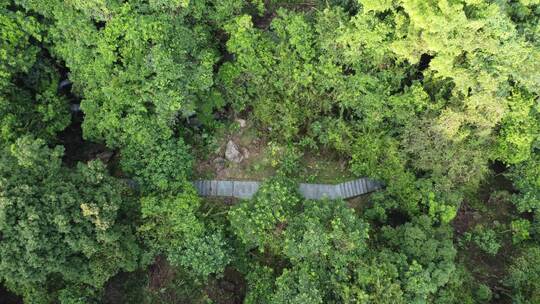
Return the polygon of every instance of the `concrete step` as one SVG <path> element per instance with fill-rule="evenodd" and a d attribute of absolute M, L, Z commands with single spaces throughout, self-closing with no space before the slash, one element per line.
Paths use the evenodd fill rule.
<path fill-rule="evenodd" d="M 322 199 L 325 197 L 329 199 L 337 199 L 341 198 L 345 199 L 355 197 L 361 195 L 380 189 L 382 184 L 367 178 L 359 179 L 334 185 L 326 184 L 309 184 L 303 183 L 299 185 L 299 191 L 306 199 Z M 235 197 L 245 199 L 251 198 L 257 191 L 260 186 L 260 182 L 250 181 L 229 181 L 207 180 L 200 180 L 192 182 L 200 196 L 216 196 Z"/>

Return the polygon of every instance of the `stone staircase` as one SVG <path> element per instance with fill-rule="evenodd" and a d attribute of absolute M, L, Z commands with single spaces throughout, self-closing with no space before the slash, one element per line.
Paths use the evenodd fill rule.
<path fill-rule="evenodd" d="M 332 184 L 313 184 L 303 183 L 299 184 L 299 192 L 307 199 L 319 200 L 324 198 L 333 199 L 346 199 L 351 198 L 372 192 L 382 188 L 382 184 L 367 178 L 361 178 L 359 179 L 334 185 Z M 261 183 L 256 181 L 237 181 L 215 180 L 199 180 L 192 183 L 201 196 L 233 197 L 243 199 L 249 199 L 256 193 L 259 188 Z"/>

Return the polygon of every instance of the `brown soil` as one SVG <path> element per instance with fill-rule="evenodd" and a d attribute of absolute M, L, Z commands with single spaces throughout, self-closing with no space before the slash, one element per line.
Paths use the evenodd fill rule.
<path fill-rule="evenodd" d="M 264 15 L 260 16 L 257 15 L 253 16 L 253 22 L 255 27 L 261 29 L 265 30 L 268 29 L 272 21 L 277 15 L 274 11 L 266 11 Z"/>
<path fill-rule="evenodd" d="M 455 218 L 452 223 L 454 229 L 459 236 L 462 236 L 466 232 L 470 230 L 474 225 L 476 221 L 475 220 L 478 216 L 478 212 L 472 209 L 467 203 L 468 202 L 463 202 L 460 207 Z"/>
<path fill-rule="evenodd" d="M 346 200 L 347 206 L 348 206 L 353 209 L 354 209 L 356 214 L 362 214 L 364 210 L 369 204 L 371 194 L 370 193 L 349 199 Z"/>

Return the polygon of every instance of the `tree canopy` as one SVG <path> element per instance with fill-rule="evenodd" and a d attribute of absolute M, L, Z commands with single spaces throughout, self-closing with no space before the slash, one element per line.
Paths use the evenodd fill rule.
<path fill-rule="evenodd" d="M 71 289 L 79 290 L 78 293 L 92 295 L 99 292 L 108 279 L 120 271 L 132 271 L 137 268 L 141 251 L 133 231 L 135 227 L 123 218 L 131 204 L 126 186 L 108 176 L 104 165 L 96 160 L 85 165 L 80 164 L 74 169 L 64 168 L 61 163 L 63 147 L 48 148 L 43 140 L 26 137 L 21 137 L 12 145 L 4 149 L 0 163 L 0 230 L 2 234 L 2 240 L 0 244 L 0 266 L 2 278 L 9 287 L 25 295 L 26 300 L 46 304 L 49 300 L 54 301 L 54 294 L 47 290 L 48 285 L 67 293 L 63 297 L 71 297 Z"/>
<path fill-rule="evenodd" d="M 536 0 L 247 0 L 0 0 L 0 269 L 0 284 L 29 303 L 490 303 L 538 303 L 538 272 L 540 236 L 540 1 Z M 307 200 L 297 190 L 300 182 L 335 183 L 366 176 L 385 185 L 379 191 L 349 200 Z M 194 179 L 260 179 L 263 183 L 254 198 L 242 200 L 202 198 L 191 183 Z"/>

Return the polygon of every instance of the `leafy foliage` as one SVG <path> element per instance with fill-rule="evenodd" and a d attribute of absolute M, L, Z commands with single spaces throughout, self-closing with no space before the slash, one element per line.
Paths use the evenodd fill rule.
<path fill-rule="evenodd" d="M 450 3 L 446 1 L 427 3 L 412 1 L 360 1 L 361 7 L 356 14 L 348 14 L 338 7 L 330 7 L 314 13 L 278 10 L 268 30 L 256 27 L 249 15 L 241 16 L 224 26 L 230 37 L 226 48 L 235 55 L 235 61 L 224 63 L 219 72 L 220 86 L 238 110 L 253 108 L 252 115 L 262 128 L 270 130 L 270 135 L 285 141 L 296 141 L 316 148 L 320 145 L 330 146 L 352 157 L 352 169 L 355 174 L 373 176 L 388 181 L 387 198 L 377 202 L 384 209 L 398 208 L 414 214 L 425 208 L 445 222 L 452 219 L 463 196 L 476 190 L 488 171 L 488 162 L 497 158 L 512 164 L 528 159 L 537 131 L 532 96 L 536 96 L 535 73 L 523 60 L 538 58 L 538 50 L 513 27 L 513 21 L 495 5 L 488 5 L 482 1 Z M 420 191 L 436 194 L 434 198 L 422 198 Z M 382 210 L 373 210 L 380 218 L 385 216 Z"/>
<path fill-rule="evenodd" d="M 227 245 L 224 240 L 221 232 L 210 230 L 197 216 L 197 210 L 200 204 L 200 199 L 191 185 L 185 185 L 182 193 L 175 196 L 151 196 L 143 197 L 141 201 L 142 207 L 142 217 L 144 221 L 139 230 L 151 250 L 150 255 L 164 254 L 172 265 L 181 266 L 191 271 L 194 279 L 206 279 L 211 273 L 221 273 L 229 261 Z"/>
<path fill-rule="evenodd" d="M 54 295 L 47 292 L 46 286 L 54 286 L 58 289 L 68 288 L 63 293 L 69 293 L 75 285 L 81 293 L 99 291 L 109 278 L 120 271 L 133 271 L 138 265 L 140 250 L 133 233 L 132 225 L 122 220 L 125 209 L 129 207 L 124 186 L 107 175 L 104 165 L 99 162 L 91 162 L 87 165 L 80 165 L 75 169 L 67 169 L 61 166 L 61 158 L 63 151 L 62 147 L 48 148 L 42 140 L 37 140 L 30 137 L 22 137 L 8 148 L 4 149 L 0 163 L 1 190 L 0 195 L 0 231 L 2 235 L 0 246 L 0 267 L 3 279 L 9 287 L 23 294 L 28 301 L 45 302 Z"/>
<path fill-rule="evenodd" d="M 274 250 L 274 254 L 291 263 L 276 277 L 276 270 L 258 266 L 248 275 L 248 303 L 265 300 L 274 303 L 304 303 L 309 300 L 318 303 L 345 303 L 363 301 L 378 303 L 408 303 L 436 298 L 437 291 L 452 280 L 456 280 L 454 260 L 456 252 L 452 245 L 451 234 L 447 226 L 434 228 L 429 217 L 425 216 L 397 228 L 385 227 L 377 238 L 383 247 L 379 248 L 368 246 L 368 225 L 356 216 L 342 201 L 328 202 L 303 201 L 301 210 L 291 211 L 284 229 L 281 250 Z M 242 238 L 242 231 L 235 231 Z M 452 298 L 448 293 L 443 297 Z"/>
<path fill-rule="evenodd" d="M 294 189 L 294 183 L 285 179 L 275 179 L 261 186 L 261 187 L 252 201 L 244 201 L 237 207 L 229 212 L 229 218 L 231 226 L 242 242 L 249 247 L 257 247 L 263 252 L 267 246 L 273 250 L 278 250 L 283 236 L 282 235 L 283 226 L 287 225 L 288 220 L 298 206 L 300 200 Z"/>
<path fill-rule="evenodd" d="M 539 0 L 490 1 L 480 0 L 316 0 L 310 1 L 288 0 L 124 0 L 11 0 L 0 3 L 0 149 L 0 279 L 10 289 L 37 303 L 97 303 L 114 275 L 166 259 L 174 278 L 153 278 L 141 292 L 141 302 L 167 301 L 168 289 L 181 301 L 213 300 L 230 290 L 248 303 L 484 303 L 497 299 L 525 303 L 538 301 L 536 260 L 540 230 L 540 110 L 538 101 L 540 78 Z M 227 136 L 228 119 L 248 118 L 262 142 L 269 141 L 271 164 L 279 175 L 265 183 L 254 198 L 229 207 L 199 198 L 190 182 L 196 157 L 191 151 L 213 151 L 217 147 L 189 147 L 201 138 Z M 338 158 L 351 175 L 371 177 L 383 182 L 385 188 L 359 200 L 314 202 L 302 199 L 295 188 L 303 155 L 324 157 L 328 155 Z M 69 154 L 80 141 L 76 124 L 70 125 L 69 102 L 80 102 L 83 138 L 83 144 L 117 151 L 106 166 L 96 160 L 68 168 L 62 164 L 63 149 L 53 145 L 64 142 Z M 474 275 L 469 271 L 477 252 L 456 254 L 452 229 L 475 245 L 462 248 L 479 249 L 499 262 L 492 275 L 480 266 Z M 108 168 L 117 175 L 137 181 L 138 191 L 132 191 L 107 173 Z M 512 193 L 512 203 L 484 198 L 501 190 Z M 227 286 L 244 280 L 229 277 L 235 270 L 243 274 L 247 288 Z M 84 157 L 66 157 L 91 160 L 97 152 L 89 150 Z M 506 230 L 488 228 L 501 221 Z M 249 160 L 257 161 L 258 151 Z"/>
<path fill-rule="evenodd" d="M 278 17 L 272 21 L 270 32 L 254 28 L 250 16 L 241 16 L 225 27 L 231 36 L 227 44 L 228 50 L 236 55 L 236 62 L 224 64 L 220 71 L 220 78 L 224 87 L 237 108 L 242 109 L 249 105 L 254 108 L 254 115 L 261 124 L 272 129 L 272 134 L 279 135 L 282 140 L 294 139 L 303 130 L 333 123 L 333 119 L 323 120 L 324 115 L 332 117 L 333 112 L 338 111 L 342 117 L 351 109 L 356 116 L 367 112 L 359 105 L 367 105 L 387 89 L 385 85 L 398 85 L 397 79 L 381 79 L 383 83 L 376 83 L 376 77 L 361 72 L 382 64 L 384 53 L 368 54 L 363 59 L 354 54 L 354 46 L 347 43 L 355 38 L 358 45 L 380 42 L 380 36 L 385 32 L 385 28 L 378 28 L 363 19 L 348 23 L 345 14 L 339 10 L 325 10 L 315 16 L 315 22 L 307 16 L 283 10 L 278 11 Z M 342 65 L 351 71 L 344 74 Z M 369 44 L 368 51 L 377 51 Z M 357 89 L 358 93 L 350 92 Z"/>
<path fill-rule="evenodd" d="M 515 303 L 534 303 L 540 299 L 540 292 L 539 280 L 540 270 L 537 262 L 540 257 L 540 249 L 536 246 L 525 249 L 521 256 L 516 258 L 510 268 L 506 284 L 512 288 L 512 295 Z"/>
<path fill-rule="evenodd" d="M 52 60 L 46 57 L 41 45 L 43 38 L 43 26 L 32 16 L 26 16 L 20 11 L 11 11 L 7 6 L 7 2 L 1 2 L 0 7 L 0 122 L 0 143 L 6 144 L 29 132 L 44 138 L 51 139 L 68 125 L 70 121 L 69 110 L 66 100 L 57 94 L 57 89 L 59 82 L 59 74 Z"/>
<path fill-rule="evenodd" d="M 527 161 L 519 164 L 514 167 L 510 174 L 513 179 L 515 187 L 520 190 L 520 193 L 516 196 L 514 201 L 518 210 L 521 212 L 537 210 L 540 206 L 540 157 L 537 153 L 534 157 Z"/>
<path fill-rule="evenodd" d="M 122 150 L 122 159 L 121 164 L 124 171 L 134 177 L 140 186 L 143 192 L 158 192 L 177 191 L 182 189 L 186 182 L 191 170 L 192 162 L 192 158 L 185 144 L 182 139 L 171 139 L 161 141 L 156 141 L 130 144 Z"/>
<path fill-rule="evenodd" d="M 383 237 L 390 246 L 388 247 L 394 249 L 396 253 L 389 255 L 405 268 L 402 280 L 404 293 L 404 297 L 408 302 L 425 301 L 433 296 L 437 290 L 449 282 L 454 274 L 456 267 L 453 262 L 456 253 L 451 240 L 451 232 L 448 226 L 441 226 L 435 229 L 431 220 L 428 216 L 421 216 L 405 224 L 396 228 L 385 227 L 382 232 Z"/>
<path fill-rule="evenodd" d="M 513 243 L 517 244 L 518 243 L 526 240 L 530 238 L 530 227 L 531 225 L 529 221 L 524 219 L 520 219 L 511 222 L 512 235 L 512 239 Z"/>
<path fill-rule="evenodd" d="M 497 235 L 496 231 L 490 228 L 486 228 L 478 226 L 475 230 L 472 236 L 472 241 L 483 251 L 491 255 L 496 255 L 500 249 L 501 245 Z"/>

